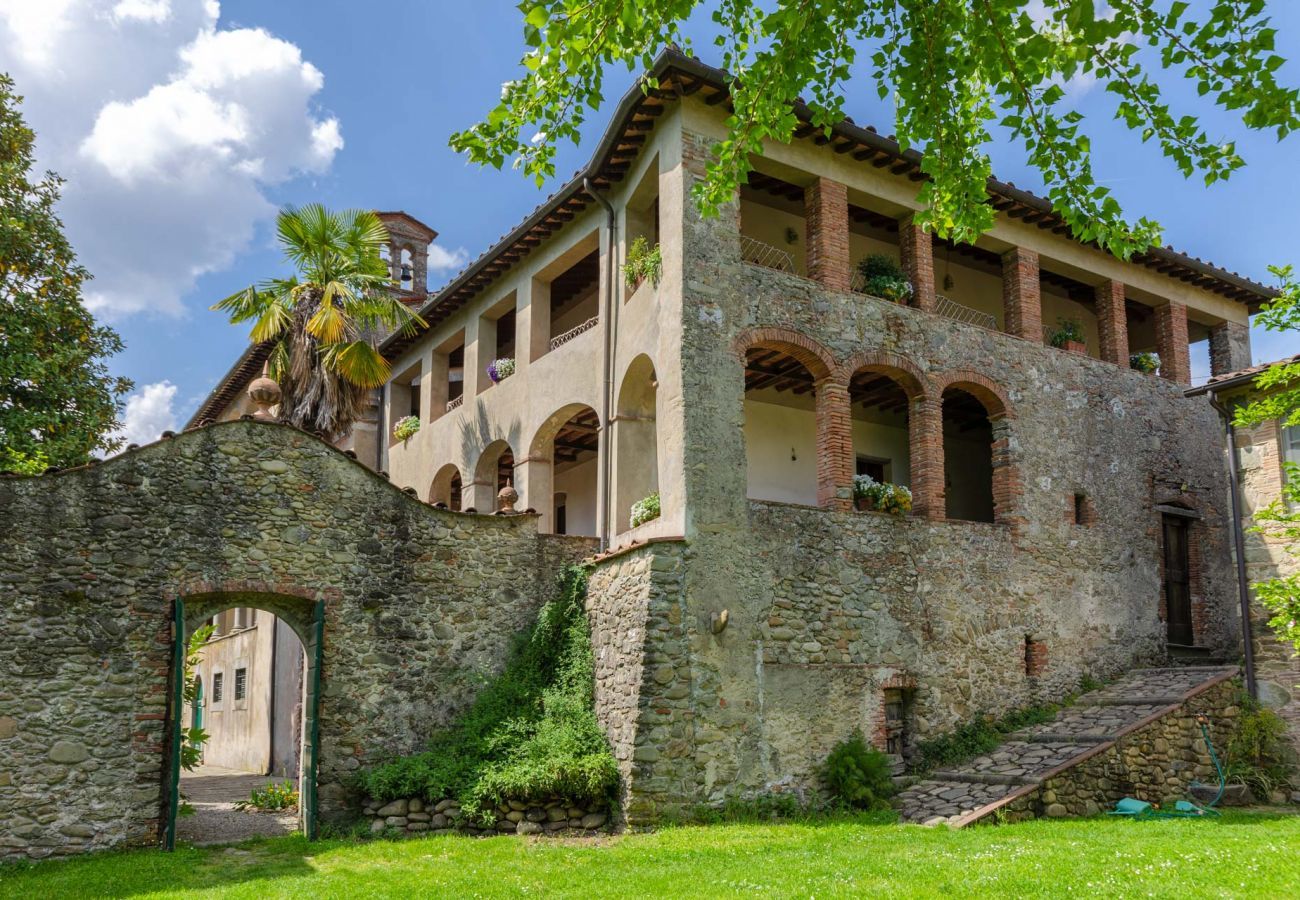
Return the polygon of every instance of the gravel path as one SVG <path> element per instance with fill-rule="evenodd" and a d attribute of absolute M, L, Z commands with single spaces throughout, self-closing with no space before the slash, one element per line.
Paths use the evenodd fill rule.
<path fill-rule="evenodd" d="M 179 818 L 177 822 L 177 839 L 199 846 L 237 842 L 253 836 L 273 836 L 291 834 L 299 829 L 297 810 L 278 812 L 245 812 L 233 808 L 236 801 L 247 799 L 253 788 L 285 780 L 210 766 L 202 766 L 192 772 L 184 773 L 181 780 L 181 794 L 195 810 L 195 814 Z"/>

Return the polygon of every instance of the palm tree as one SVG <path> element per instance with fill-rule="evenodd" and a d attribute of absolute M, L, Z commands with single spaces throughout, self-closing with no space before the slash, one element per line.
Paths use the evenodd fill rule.
<path fill-rule="evenodd" d="M 390 364 L 377 350 L 378 341 L 397 328 L 409 334 L 426 324 L 392 294 L 392 275 L 379 253 L 388 241 L 388 231 L 374 212 L 363 210 L 330 211 L 317 203 L 297 209 L 287 207 L 277 215 L 277 235 L 287 258 L 298 270 L 297 276 L 272 279 L 236 292 L 211 308 L 228 312 L 232 323 L 254 320 L 250 338 L 254 343 L 272 342 L 267 372 L 281 388 L 280 420 L 304 429 L 318 431 L 334 441 L 347 433 L 362 411 L 369 392 L 383 385 L 390 375 Z"/>

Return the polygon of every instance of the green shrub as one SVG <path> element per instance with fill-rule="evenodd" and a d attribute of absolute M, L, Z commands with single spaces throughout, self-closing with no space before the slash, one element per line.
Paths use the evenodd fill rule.
<path fill-rule="evenodd" d="M 918 743 L 916 756 L 912 761 L 912 772 L 922 773 L 959 764 L 993 750 L 1003 742 L 1011 732 L 1052 721 L 1060 709 L 1072 702 L 1072 698 L 1068 698 L 1062 703 L 1030 707 L 1013 711 L 999 718 L 988 715 L 981 716 L 947 733 Z"/>
<path fill-rule="evenodd" d="M 659 517 L 661 513 L 661 503 L 659 491 L 655 491 L 640 500 L 633 503 L 630 509 L 630 525 L 635 527 Z"/>
<path fill-rule="evenodd" d="M 868 810 L 889 809 L 887 798 L 893 794 L 893 784 L 891 776 L 891 764 L 888 756 L 875 748 L 868 747 L 860 733 L 856 731 L 851 737 L 837 744 L 832 750 L 821 769 L 820 774 L 830 790 L 834 802 L 844 808 Z"/>
<path fill-rule="evenodd" d="M 234 805 L 236 809 L 245 810 L 274 811 L 297 808 L 299 801 L 299 794 L 292 782 L 286 781 L 281 784 L 268 783 L 261 788 L 255 788 L 251 790 L 249 799 L 237 801 Z"/>
<path fill-rule="evenodd" d="M 1288 751 L 1285 742 L 1287 727 L 1285 722 L 1274 712 L 1248 696 L 1244 695 L 1239 698 L 1240 714 L 1221 759 L 1227 781 L 1245 783 L 1260 800 L 1266 800 L 1272 792 L 1292 786 L 1295 780 L 1291 766 L 1286 761 Z"/>
<path fill-rule="evenodd" d="M 627 287 L 635 289 L 644 280 L 648 280 L 657 286 L 661 277 L 662 267 L 662 252 L 659 244 L 650 245 L 646 237 L 637 237 L 628 248 L 626 260 L 622 268 Z"/>
<path fill-rule="evenodd" d="M 911 296 L 913 289 L 905 274 L 897 262 L 891 257 L 885 254 L 871 254 L 858 263 L 858 273 L 865 293 L 895 302 L 906 302 Z"/>
<path fill-rule="evenodd" d="M 542 607 L 534 627 L 519 639 L 503 672 L 484 687 L 475 701 L 453 726 L 433 736 L 425 752 L 392 760 L 358 776 L 357 786 L 379 801 L 418 796 L 431 801 L 454 796 L 470 819 L 486 823 L 494 819 L 493 805 L 507 799 L 524 801 L 557 795 L 579 801 L 611 798 L 618 781 L 618 770 L 604 734 L 595 718 L 593 696 L 593 659 L 585 610 L 587 572 L 574 566 L 562 576 L 559 596 Z"/>
<path fill-rule="evenodd" d="M 1078 320 L 1063 318 L 1059 318 L 1058 327 L 1050 335 L 1049 343 L 1054 347 L 1061 348 L 1068 342 L 1085 343 L 1085 338 L 1082 325 Z"/>

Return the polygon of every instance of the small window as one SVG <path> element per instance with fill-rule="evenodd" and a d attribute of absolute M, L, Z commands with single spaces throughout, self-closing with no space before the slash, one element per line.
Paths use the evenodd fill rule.
<path fill-rule="evenodd" d="M 1284 461 L 1300 465 L 1300 425 L 1292 425 L 1282 428 L 1282 444 Z"/>
<path fill-rule="evenodd" d="M 868 476 L 877 483 L 886 483 L 886 465 L 888 461 L 879 459 L 858 456 L 855 463 L 855 474 Z"/>
<path fill-rule="evenodd" d="M 212 704 L 222 703 L 224 683 L 224 673 L 215 673 L 212 677 Z"/>
<path fill-rule="evenodd" d="M 235 675 L 235 683 L 234 688 L 236 701 L 242 700 L 246 698 L 247 679 L 247 668 L 236 668 Z"/>

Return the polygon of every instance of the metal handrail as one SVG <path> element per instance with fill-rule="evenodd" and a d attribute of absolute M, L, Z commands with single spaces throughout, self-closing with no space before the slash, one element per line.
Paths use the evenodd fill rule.
<path fill-rule="evenodd" d="M 460 407 L 464 399 L 464 395 L 463 394 L 447 402 L 445 411 L 450 412 Z"/>
<path fill-rule="evenodd" d="M 795 274 L 795 265 L 792 257 L 784 251 L 745 235 L 740 235 L 741 257 L 746 262 L 767 268 Z"/>
<path fill-rule="evenodd" d="M 596 327 L 599 323 L 599 316 L 594 316 L 579 325 L 560 335 L 551 339 L 549 346 L 549 350 L 555 350 L 579 335 Z"/>
<path fill-rule="evenodd" d="M 943 295 L 936 295 L 936 306 L 935 311 L 944 316 L 963 323 L 973 325 L 994 331 L 998 330 L 996 318 L 992 315 L 961 304 Z"/>

